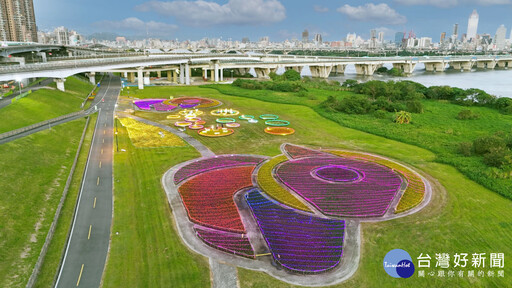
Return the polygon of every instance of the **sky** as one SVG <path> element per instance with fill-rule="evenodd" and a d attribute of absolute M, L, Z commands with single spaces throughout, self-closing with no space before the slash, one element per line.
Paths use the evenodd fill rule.
<path fill-rule="evenodd" d="M 238 40 L 248 36 L 253 42 L 267 35 L 271 41 L 281 41 L 294 38 L 300 39 L 302 30 L 308 29 L 311 39 L 316 32 L 322 34 L 324 41 L 334 41 L 343 40 L 348 33 L 356 33 L 364 38 L 369 38 L 371 28 L 383 31 L 386 39 L 393 39 L 395 32 L 414 30 L 417 36 L 431 37 L 438 42 L 441 32 L 451 35 L 454 23 L 459 23 L 459 35 L 467 31 L 467 20 L 473 9 L 477 9 L 480 17 L 478 33 L 490 33 L 493 37 L 499 25 L 504 24 L 509 32 L 512 27 L 512 0 L 404 0 L 370 1 L 306 0 L 199 0 L 187 1 L 85 0 L 35 0 L 34 4 L 37 24 L 40 30 L 51 30 L 61 25 L 87 35 L 97 32 L 111 32 L 124 36 L 141 37 L 148 36 L 153 38 L 187 40 L 198 40 L 205 37 Z"/>

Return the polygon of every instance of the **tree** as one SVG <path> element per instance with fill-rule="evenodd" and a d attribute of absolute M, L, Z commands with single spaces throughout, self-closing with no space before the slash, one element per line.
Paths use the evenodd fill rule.
<path fill-rule="evenodd" d="M 297 81 L 301 80 L 301 76 L 300 73 L 292 69 L 285 71 L 281 77 L 283 80 L 288 81 Z"/>
<path fill-rule="evenodd" d="M 395 122 L 399 124 L 408 124 L 412 121 L 412 117 L 410 113 L 405 111 L 400 111 L 395 114 Z"/>

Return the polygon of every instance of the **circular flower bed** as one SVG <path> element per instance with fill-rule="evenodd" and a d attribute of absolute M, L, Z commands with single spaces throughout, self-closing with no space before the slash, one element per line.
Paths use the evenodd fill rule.
<path fill-rule="evenodd" d="M 285 127 L 266 127 L 264 131 L 266 133 L 273 135 L 278 135 L 283 136 L 290 135 L 295 133 L 295 131 L 293 128 Z"/>
<path fill-rule="evenodd" d="M 270 114 L 262 114 L 264 115 L 260 115 L 259 118 L 263 120 L 276 120 L 280 117 L 278 115 Z"/>
<path fill-rule="evenodd" d="M 233 123 L 237 121 L 233 118 L 219 118 L 215 120 L 217 121 L 215 122 L 222 124 Z"/>
<path fill-rule="evenodd" d="M 280 127 L 286 126 L 290 125 L 290 122 L 285 120 L 267 120 L 266 119 L 265 124 L 269 126 Z"/>

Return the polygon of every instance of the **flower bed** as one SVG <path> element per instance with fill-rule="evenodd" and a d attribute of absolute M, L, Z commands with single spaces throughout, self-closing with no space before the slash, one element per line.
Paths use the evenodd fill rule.
<path fill-rule="evenodd" d="M 157 103 L 153 104 L 153 108 L 154 107 L 156 111 L 171 111 L 177 108 L 177 106 L 162 104 L 164 103 Z"/>
<path fill-rule="evenodd" d="M 280 163 L 284 162 L 289 159 L 285 156 L 280 156 L 273 158 L 261 166 L 258 172 L 257 178 L 258 182 L 258 186 L 268 195 L 279 202 L 294 208 L 301 210 L 310 212 L 311 210 L 303 203 L 293 195 L 287 190 L 280 185 L 274 178 L 272 174 L 274 167 Z"/>
<path fill-rule="evenodd" d="M 266 127 L 264 130 L 264 132 L 272 135 L 284 136 L 294 134 L 295 132 L 296 131 L 292 128 L 286 127 Z"/>
<path fill-rule="evenodd" d="M 143 110 L 151 110 L 151 106 L 158 103 L 162 103 L 165 99 L 144 99 L 140 100 L 136 100 L 132 103 L 140 109 Z"/>
<path fill-rule="evenodd" d="M 196 225 L 194 229 L 198 238 L 199 238 L 208 245 L 214 248 L 233 254 L 245 257 L 255 259 L 255 253 L 253 248 L 249 240 L 245 234 L 238 234 L 222 231 L 204 228 Z"/>
<path fill-rule="evenodd" d="M 222 104 L 220 101 L 212 99 L 197 97 L 178 97 L 180 98 L 175 98 L 169 101 L 173 104 L 176 105 L 191 106 L 187 108 L 189 108 L 193 107 L 198 108 L 210 108 L 218 106 Z M 182 108 L 186 108 L 188 107 L 184 107 Z"/>
<path fill-rule="evenodd" d="M 213 170 L 237 166 L 250 166 L 257 165 L 265 159 L 260 157 L 249 156 L 235 155 L 236 156 L 228 155 L 221 155 L 210 158 L 203 159 L 193 162 L 183 167 L 178 171 L 174 175 L 174 183 L 178 184 L 184 180 L 198 174 Z"/>
<path fill-rule="evenodd" d="M 284 144 L 282 148 L 284 153 L 288 156 L 293 159 L 296 159 L 306 157 L 322 156 L 324 157 L 329 154 L 316 150 L 310 149 L 300 146 L 289 144 Z"/>
<path fill-rule="evenodd" d="M 401 178 L 390 169 L 383 166 L 368 162 L 345 158 L 321 157 L 303 158 L 286 162 L 280 165 L 276 170 L 276 175 L 280 181 L 316 207 L 325 215 L 356 217 L 376 217 L 384 215 L 399 189 L 402 182 Z M 359 180 L 350 182 L 332 182 L 313 177 L 311 173 L 320 167 L 334 165 L 348 167 L 363 176 Z"/>
<path fill-rule="evenodd" d="M 370 155 L 353 152 L 339 151 L 330 151 L 328 152 L 340 156 L 374 162 L 388 167 L 401 174 L 406 180 L 408 185 L 401 198 L 395 210 L 395 213 L 400 213 L 413 208 L 419 204 L 423 199 L 425 195 L 425 185 L 421 177 L 409 169 L 399 164 L 386 159 Z"/>
<path fill-rule="evenodd" d="M 134 146 L 140 148 L 167 147 L 182 147 L 187 145 L 182 139 L 175 135 L 169 132 L 165 131 L 160 128 L 140 122 L 130 118 L 119 118 L 119 120 L 123 126 L 127 129 L 129 138 Z"/>
<path fill-rule="evenodd" d="M 271 251 L 274 260 L 285 268 L 291 271 L 301 273 L 321 273 L 336 267 L 341 259 L 343 250 L 343 241 L 345 224 L 345 220 L 335 220 L 327 219 L 301 214 L 292 209 L 285 208 L 270 200 L 264 197 L 258 189 L 253 189 L 246 196 L 246 200 Z"/>
<path fill-rule="evenodd" d="M 178 190 L 191 221 L 201 225 L 221 230 L 244 233 L 245 229 L 232 196 L 238 191 L 244 188 L 252 186 L 251 176 L 255 165 L 246 167 L 235 167 L 215 170 L 202 173 L 190 179 L 181 185 Z"/>

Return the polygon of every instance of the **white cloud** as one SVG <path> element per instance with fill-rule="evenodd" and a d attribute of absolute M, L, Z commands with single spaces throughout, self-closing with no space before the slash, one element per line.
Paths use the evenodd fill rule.
<path fill-rule="evenodd" d="M 351 6 L 347 4 L 343 6 L 338 8 L 337 11 L 345 15 L 353 20 L 364 22 L 373 22 L 385 24 L 390 24 L 394 25 L 403 24 L 407 22 L 407 18 L 396 11 L 384 3 L 378 4 L 368 3 L 363 6 Z"/>
<path fill-rule="evenodd" d="M 131 17 L 118 21 L 102 21 L 94 23 L 94 26 L 103 28 L 107 29 L 111 29 L 124 31 L 141 32 L 146 32 L 154 34 L 160 34 L 173 32 L 174 30 L 179 29 L 177 25 L 158 22 L 153 21 L 145 22 L 135 17 Z"/>
<path fill-rule="evenodd" d="M 314 7 L 313 7 L 315 12 L 324 13 L 329 12 L 329 8 L 327 7 L 322 6 L 318 5 L 314 5 Z"/>
<path fill-rule="evenodd" d="M 425 5 L 434 6 L 442 8 L 454 7 L 458 5 L 470 4 L 486 6 L 512 4 L 512 0 L 395 0 L 396 3 L 410 6 L 415 5 Z"/>
<path fill-rule="evenodd" d="M 229 0 L 228 3 L 221 5 L 215 2 L 210 2 L 201 0 L 193 1 L 180 1 L 167 2 L 159 1 L 150 1 L 137 6 L 136 10 L 145 12 L 152 11 L 164 16 L 173 16 L 178 20 L 188 25 L 197 26 L 230 24 L 239 25 L 263 25 L 283 21 L 286 17 L 286 8 L 277 0 Z"/>

